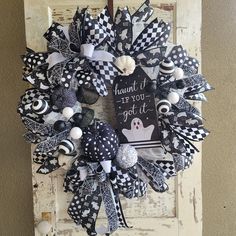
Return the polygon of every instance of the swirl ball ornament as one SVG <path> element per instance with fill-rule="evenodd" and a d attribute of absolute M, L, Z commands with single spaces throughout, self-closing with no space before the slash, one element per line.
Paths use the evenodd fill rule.
<path fill-rule="evenodd" d="M 165 114 L 169 112 L 171 107 L 171 103 L 167 100 L 163 99 L 164 100 L 160 100 L 157 104 L 157 111 L 161 114 Z"/>
<path fill-rule="evenodd" d="M 47 101 L 42 99 L 38 99 L 40 100 L 35 100 L 37 101 L 33 102 L 32 106 L 32 110 L 37 114 L 42 115 L 48 113 L 49 109 L 49 105 Z"/>
<path fill-rule="evenodd" d="M 162 75 L 166 75 L 166 76 L 170 75 L 169 76 L 173 74 L 175 70 L 175 66 L 173 62 L 173 61 L 170 60 L 166 58 L 166 59 L 163 60 L 160 64 L 159 70 Z"/>
<path fill-rule="evenodd" d="M 75 151 L 75 147 L 72 141 L 68 139 L 66 139 L 62 141 L 61 142 L 59 145 L 58 151 L 63 154 L 68 155 L 74 152 Z"/>

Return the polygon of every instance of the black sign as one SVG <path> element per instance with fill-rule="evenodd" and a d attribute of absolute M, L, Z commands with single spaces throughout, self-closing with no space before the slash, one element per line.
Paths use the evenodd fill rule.
<path fill-rule="evenodd" d="M 155 147 L 160 146 L 159 138 L 159 134 L 157 122 L 157 117 L 154 96 L 151 94 L 145 91 L 145 87 L 151 79 L 148 76 L 140 67 L 137 67 L 134 72 L 134 73 L 128 76 L 121 76 L 117 77 L 114 81 L 113 88 L 113 92 L 116 114 L 117 118 L 118 132 L 119 137 L 122 144 L 127 143 L 136 147 L 136 148 L 140 148 Z"/>

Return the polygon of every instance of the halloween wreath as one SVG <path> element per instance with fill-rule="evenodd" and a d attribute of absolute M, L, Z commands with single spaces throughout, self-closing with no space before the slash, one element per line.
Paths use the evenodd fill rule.
<path fill-rule="evenodd" d="M 18 112 L 27 130 L 24 136 L 27 142 L 35 144 L 35 149 L 33 155 L 33 161 L 39 165 L 37 173 L 42 174 L 47 174 L 61 167 L 67 167 L 64 183 L 65 192 L 72 192 L 74 196 L 68 208 L 68 213 L 75 223 L 86 229 L 88 235 L 98 235 L 95 226 L 100 207 L 103 202 L 107 216 L 108 226 L 105 233 L 109 235 L 121 227 L 128 228 L 121 206 L 120 195 L 131 199 L 145 195 L 149 185 L 155 192 L 163 192 L 168 190 L 167 179 L 176 175 L 176 173 L 189 167 L 192 163 L 194 155 L 198 150 L 191 141 L 201 141 L 210 133 L 204 128 L 199 110 L 190 104 L 189 100 L 205 101 L 204 92 L 213 89 L 198 71 L 199 64 L 197 60 L 189 56 L 184 48 L 180 45 L 174 45 L 167 42 L 171 28 L 168 23 L 155 19 L 147 23 L 153 12 L 147 0 L 132 16 L 127 8 L 118 9 L 113 20 L 106 6 L 96 19 L 90 15 L 88 9 L 77 10 L 70 25 L 65 27 L 55 21 L 44 35 L 48 43 L 47 52 L 35 52 L 29 48 L 22 58 L 24 63 L 23 79 L 31 84 L 31 88 L 26 90 L 18 106 Z M 93 104 L 101 97 L 107 96 L 108 92 L 113 93 L 114 103 L 117 120 L 117 127 L 112 127 L 106 121 L 97 119 L 94 110 L 88 107 Z M 145 155 L 147 149 L 161 150 L 163 158 Z M 138 36 L 134 37 L 137 25 L 143 28 Z M 170 158 L 165 158 L 167 154 Z"/>

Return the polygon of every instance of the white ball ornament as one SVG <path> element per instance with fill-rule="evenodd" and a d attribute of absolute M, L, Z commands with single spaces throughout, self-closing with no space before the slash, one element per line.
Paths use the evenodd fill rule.
<path fill-rule="evenodd" d="M 37 229 L 39 233 L 45 235 L 49 233 L 52 227 L 52 225 L 47 221 L 42 221 L 37 225 Z"/>
<path fill-rule="evenodd" d="M 184 72 L 182 68 L 177 67 L 176 69 L 175 67 L 174 76 L 177 80 L 178 80 L 183 78 L 184 76 Z"/>
<path fill-rule="evenodd" d="M 179 94 L 175 92 L 170 92 L 167 97 L 168 101 L 172 104 L 177 104 L 180 98 Z"/>
<path fill-rule="evenodd" d="M 69 119 L 73 116 L 74 112 L 72 108 L 70 107 L 65 107 L 62 112 L 63 116 L 67 118 L 68 119 Z"/>
<path fill-rule="evenodd" d="M 80 139 L 81 138 L 83 133 L 81 129 L 78 127 L 73 127 L 70 132 L 70 137 L 76 140 L 76 139 Z"/>

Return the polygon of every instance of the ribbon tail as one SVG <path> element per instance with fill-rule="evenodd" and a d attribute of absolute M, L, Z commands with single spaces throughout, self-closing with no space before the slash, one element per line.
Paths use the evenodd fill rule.
<path fill-rule="evenodd" d="M 138 157 L 138 165 L 149 180 L 150 181 L 149 183 L 153 190 L 159 192 L 163 192 L 167 190 L 168 188 L 167 184 L 165 183 L 165 179 L 162 172 L 159 167 L 155 166 L 154 164 L 149 161 L 148 161 L 141 157 Z"/>
<path fill-rule="evenodd" d="M 111 184 L 112 184 L 112 188 L 114 193 L 115 201 L 116 211 L 118 219 L 119 227 L 124 228 L 131 228 L 133 227 L 129 227 L 127 223 L 126 224 L 126 220 L 123 212 L 122 207 L 119 196 L 119 191 L 118 186 L 116 180 L 116 178 L 110 178 Z"/>
<path fill-rule="evenodd" d="M 96 222 L 100 208 L 102 202 L 102 198 L 100 192 L 99 186 L 97 186 L 96 190 L 92 192 L 92 194 L 91 195 L 87 195 L 76 193 L 68 209 L 68 213 L 77 225 L 80 225 L 87 230 L 88 235 L 93 236 L 97 235 L 95 228 Z"/>
<path fill-rule="evenodd" d="M 103 201 L 104 202 L 105 210 L 108 220 L 109 230 L 110 231 L 106 233 L 111 233 L 117 230 L 119 226 L 117 213 L 116 210 L 115 198 L 113 190 L 110 183 L 107 181 L 105 181 L 100 183 L 100 187 Z"/>

